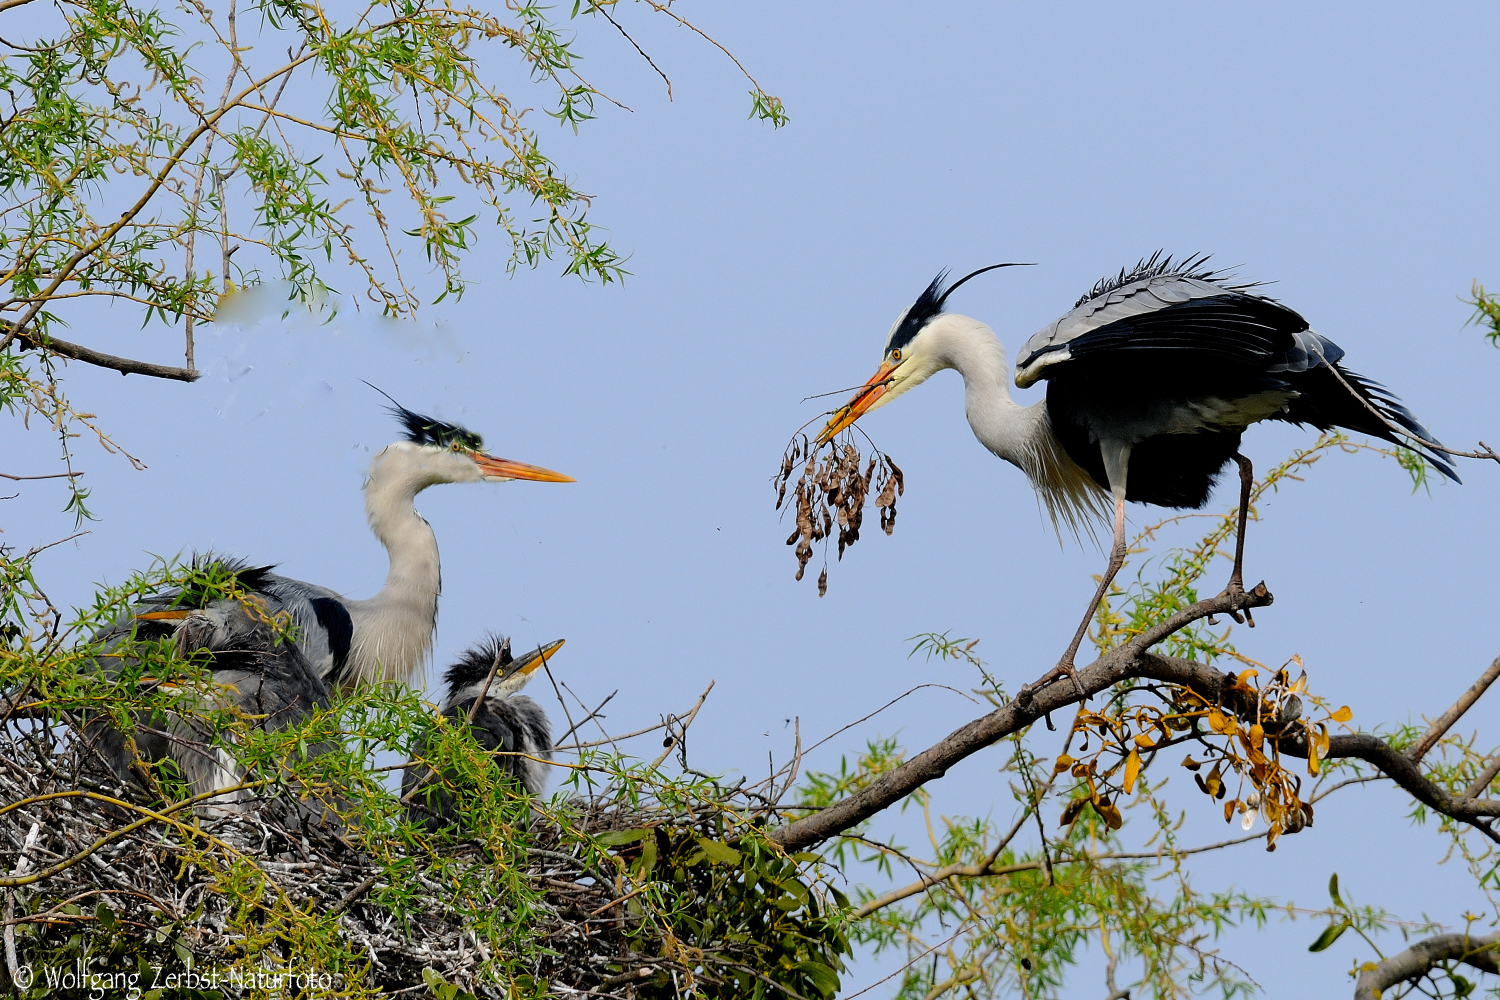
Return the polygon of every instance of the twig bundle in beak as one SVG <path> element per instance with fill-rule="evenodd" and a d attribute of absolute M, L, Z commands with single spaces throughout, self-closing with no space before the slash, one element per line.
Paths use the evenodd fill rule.
<path fill-rule="evenodd" d="M 793 489 L 797 525 L 786 544 L 795 546 L 798 568 L 795 578 L 800 581 L 813 554 L 813 543 L 830 539 L 837 523 L 838 559 L 842 558 L 844 550 L 858 540 L 864 509 L 873 487 L 882 528 L 888 536 L 894 531 L 897 497 L 904 492 L 904 474 L 888 456 L 876 448 L 861 472 L 862 458 L 851 434 L 842 440 L 812 443 L 806 435 L 795 436 L 786 449 L 780 471 L 772 480 L 778 492 L 776 509 L 782 509 L 793 474 L 800 466 L 802 472 Z M 827 565 L 818 580 L 820 597 L 827 593 Z"/>

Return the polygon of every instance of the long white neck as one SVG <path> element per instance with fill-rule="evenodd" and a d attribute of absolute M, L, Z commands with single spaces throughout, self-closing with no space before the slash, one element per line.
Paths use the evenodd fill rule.
<path fill-rule="evenodd" d="M 366 515 L 372 531 L 388 551 L 389 567 L 384 587 L 369 600 L 347 602 L 354 627 L 345 682 L 421 682 L 421 674 L 431 649 L 441 583 L 439 553 L 434 531 L 413 506 L 416 494 L 435 481 L 421 461 L 408 461 L 403 454 L 389 449 L 373 463 L 365 491 Z"/>
<path fill-rule="evenodd" d="M 1045 405 L 1022 406 L 1013 401 L 1008 390 L 1010 369 L 1003 346 L 988 325 L 967 317 L 947 313 L 931 324 L 926 332 L 932 338 L 933 352 L 942 365 L 958 370 L 965 383 L 965 408 L 968 421 L 977 439 L 991 452 L 1031 474 L 1033 470 L 1037 435 L 1045 429 Z"/>
<path fill-rule="evenodd" d="M 921 332 L 938 367 L 953 367 L 964 378 L 966 416 L 976 438 L 994 454 L 1025 471 L 1059 535 L 1065 527 L 1076 536 L 1093 535 L 1095 526 L 1109 516 L 1099 487 L 1068 455 L 1053 432 L 1045 400 L 1025 407 L 1012 400 L 1008 388 L 1011 372 L 1003 347 L 991 328 L 975 319 L 955 314 L 942 314 Z"/>

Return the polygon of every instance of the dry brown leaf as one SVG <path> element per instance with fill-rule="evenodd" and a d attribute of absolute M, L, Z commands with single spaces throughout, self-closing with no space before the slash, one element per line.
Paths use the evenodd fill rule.
<path fill-rule="evenodd" d="M 800 581 L 813 554 L 814 542 L 832 542 L 837 526 L 837 555 L 840 560 L 845 550 L 859 540 L 864 510 L 873 495 L 882 530 L 889 536 L 895 528 L 897 498 L 904 493 L 904 477 L 899 467 L 877 448 L 871 457 L 863 459 L 851 434 L 843 442 L 833 441 L 825 448 L 815 448 L 804 434 L 793 438 L 785 451 L 780 470 L 771 482 L 777 493 L 776 509 L 795 507 L 796 529 L 786 542 L 794 547 L 798 563 L 796 578 Z M 825 595 L 827 587 L 826 566 L 819 578 L 819 595 Z M 801 473 L 794 484 L 791 479 L 800 466 Z M 791 504 L 786 501 L 789 490 L 794 498 Z"/>

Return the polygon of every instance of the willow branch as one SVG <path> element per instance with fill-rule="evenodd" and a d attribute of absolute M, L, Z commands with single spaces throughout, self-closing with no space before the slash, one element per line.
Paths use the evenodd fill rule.
<path fill-rule="evenodd" d="M 1491 757 L 1481 773 L 1464 793 L 1464 798 L 1474 798 L 1486 791 L 1491 783 L 1500 773 L 1500 752 Z"/>
<path fill-rule="evenodd" d="M 859 919 L 901 900 L 920 893 L 933 886 L 952 878 L 998 877 L 1043 868 L 1043 860 L 1038 859 L 1001 866 L 993 866 L 994 854 L 979 864 L 951 864 L 924 876 L 921 880 L 886 893 L 863 904 L 852 915 L 851 919 Z M 1182 857 L 1222 849 L 1244 843 L 1265 839 L 1268 833 L 1262 832 L 1197 847 L 1177 850 L 1164 849 L 1156 852 L 1116 852 L 1093 855 L 1054 858 L 1049 862 L 1053 867 L 1081 862 L 1094 863 L 1113 860 L 1157 860 Z"/>
<path fill-rule="evenodd" d="M 17 322 L 11 324 L 0 339 L 0 351 L 18 338 L 30 336 L 24 331 L 49 298 L 70 278 L 81 262 L 105 246 L 151 202 L 187 153 L 204 134 L 213 130 L 220 119 L 250 95 L 277 78 L 294 70 L 302 63 L 314 58 L 311 53 L 295 59 L 234 95 L 233 100 L 203 118 L 198 126 L 186 135 L 173 153 L 167 157 L 165 163 L 151 178 L 144 191 L 133 205 L 126 209 L 117 220 L 101 230 L 91 243 L 79 249 L 56 270 L 54 278 Z M 95 364 L 101 363 L 79 354 L 69 354 L 59 345 L 115 361 L 127 361 L 49 338 L 39 346 L 43 349 Z M 182 375 L 165 375 L 140 370 L 140 374 L 156 374 L 160 377 L 182 378 Z M 182 372 L 186 370 L 163 368 L 165 372 Z M 102 366 L 122 370 L 115 363 Z"/>
<path fill-rule="evenodd" d="M 118 371 L 123 375 L 137 374 L 160 378 L 194 382 L 202 375 L 199 371 L 135 360 L 105 353 L 50 336 L 36 337 L 22 333 L 15 333 L 15 341 L 25 350 L 41 350 L 97 366 Z M 0 332 L 14 333 L 13 327 L 8 323 L 0 322 Z"/>
<path fill-rule="evenodd" d="M 1380 411 L 1363 395 L 1358 392 L 1345 378 L 1336 364 L 1325 362 L 1326 367 L 1349 393 L 1393 433 L 1408 441 L 1415 442 L 1417 446 L 1445 454 L 1450 456 L 1493 460 L 1500 464 L 1500 454 L 1482 440 L 1478 442 L 1479 449 L 1474 451 L 1463 451 L 1450 449 L 1438 443 L 1421 438 L 1407 429 L 1396 424 Z"/>
<path fill-rule="evenodd" d="M 1416 761 L 1375 735 L 1362 733 L 1331 736 L 1327 753 L 1319 756 L 1325 759 L 1349 758 L 1362 760 L 1376 768 L 1424 805 L 1455 820 L 1473 826 L 1494 842 L 1500 843 L 1500 837 L 1489 822 L 1500 813 L 1500 800 L 1480 799 L 1456 795 L 1425 777 Z M 1234 686 L 1235 677 L 1198 662 L 1148 653 L 1143 656 L 1132 675 L 1187 687 L 1210 703 L 1224 706 L 1242 717 L 1255 717 L 1254 696 Z M 1284 734 L 1267 733 L 1267 737 L 1280 754 L 1305 759 L 1308 753 L 1305 731 L 1298 727 Z"/>
<path fill-rule="evenodd" d="M 5 806 L 0 813 L 26 805 L 54 799 L 73 798 L 89 798 L 140 814 L 143 818 L 110 832 L 76 854 L 38 872 L 13 877 L 0 877 L 0 887 L 9 888 L 28 885 L 45 880 L 81 862 L 102 848 L 152 823 L 161 822 L 192 835 L 204 837 L 219 846 L 228 847 L 223 842 L 195 827 L 190 827 L 172 818 L 172 814 L 200 802 L 234 792 L 264 786 L 268 781 L 256 781 L 205 792 L 173 804 L 159 812 L 111 797 L 87 791 L 72 790 L 33 797 Z"/>
<path fill-rule="evenodd" d="M 669 736 L 669 742 L 662 754 L 652 762 L 648 770 L 654 770 L 660 766 L 671 752 L 684 740 L 688 730 L 716 682 L 711 680 L 710 683 L 688 714 L 682 721 L 676 736 Z"/>

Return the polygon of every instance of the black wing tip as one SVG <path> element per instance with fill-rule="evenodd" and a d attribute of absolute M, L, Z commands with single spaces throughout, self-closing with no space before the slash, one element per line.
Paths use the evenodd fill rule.
<path fill-rule="evenodd" d="M 409 410 L 380 388 L 364 380 L 360 380 L 383 396 L 393 404 L 385 408 L 404 426 L 407 441 L 420 445 L 429 445 L 446 448 L 461 448 L 471 451 L 483 451 L 483 441 L 481 435 L 455 423 L 444 421 Z"/>
<path fill-rule="evenodd" d="M 444 678 L 450 697 L 465 687 L 483 680 L 489 673 L 498 657 L 501 669 L 496 676 L 503 674 L 504 667 L 512 661 L 509 638 L 497 633 L 489 633 L 486 637 L 464 651 L 445 673 Z"/>
<path fill-rule="evenodd" d="M 1349 382 L 1362 390 L 1368 401 L 1387 420 L 1403 428 L 1418 441 L 1403 441 L 1388 429 L 1381 436 L 1400 447 L 1413 451 L 1445 477 L 1462 486 L 1462 481 L 1449 457 L 1442 452 L 1443 445 L 1417 418 L 1414 414 L 1381 383 L 1349 371 L 1336 363 L 1334 364 Z"/>
<path fill-rule="evenodd" d="M 1117 274 L 1099 279 L 1092 288 L 1076 301 L 1074 308 L 1132 283 L 1158 277 L 1186 278 L 1221 285 L 1226 291 L 1243 292 L 1263 286 L 1266 282 L 1250 281 L 1239 281 L 1229 268 L 1212 268 L 1207 266 L 1211 253 L 1191 253 L 1179 259 L 1159 248 L 1151 256 L 1142 258 L 1131 268 L 1122 267 Z"/>

